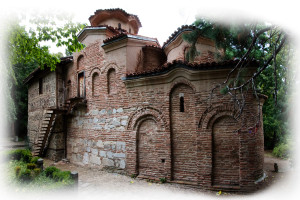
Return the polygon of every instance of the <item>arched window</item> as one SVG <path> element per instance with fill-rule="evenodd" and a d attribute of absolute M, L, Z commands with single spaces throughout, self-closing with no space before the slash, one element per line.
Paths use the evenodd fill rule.
<path fill-rule="evenodd" d="M 121 29 L 121 23 L 118 23 L 118 29 Z"/>
<path fill-rule="evenodd" d="M 94 74 L 93 72 L 92 79 L 92 95 L 94 96 L 98 96 L 100 93 L 100 87 L 99 89 L 100 83 L 100 78 L 98 73 L 96 71 Z"/>
<path fill-rule="evenodd" d="M 78 75 L 78 97 L 85 97 L 85 77 L 84 72 L 80 72 Z"/>
<path fill-rule="evenodd" d="M 117 93 L 116 78 L 116 73 L 115 69 L 112 68 L 108 70 L 107 77 L 107 84 L 108 94 L 113 94 Z"/>
<path fill-rule="evenodd" d="M 184 98 L 182 95 L 180 98 L 180 112 L 184 112 Z"/>

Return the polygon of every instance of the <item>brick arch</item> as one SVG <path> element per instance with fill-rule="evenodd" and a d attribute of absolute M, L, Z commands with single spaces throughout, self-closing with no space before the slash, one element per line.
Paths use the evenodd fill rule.
<path fill-rule="evenodd" d="M 114 69 L 116 72 L 117 74 L 120 70 L 120 67 L 114 62 L 112 62 L 106 65 L 106 66 L 102 68 L 101 73 L 102 74 L 106 74 L 110 71 L 108 70 Z"/>
<path fill-rule="evenodd" d="M 189 81 L 186 79 L 182 77 L 177 80 L 173 82 L 171 86 L 168 95 L 169 93 L 169 97 L 172 93 L 172 92 L 177 86 L 182 85 L 186 85 L 190 87 L 193 91 L 195 93 L 196 93 L 196 89 L 194 85 Z"/>
<path fill-rule="evenodd" d="M 161 130 L 165 130 L 167 127 L 167 123 L 165 119 L 162 114 L 162 112 L 157 109 L 150 107 L 144 107 L 139 109 L 130 115 L 127 127 L 127 130 L 137 130 L 140 119 L 141 120 L 146 117 L 152 116 L 153 119 L 157 122 L 158 126 Z"/>
<path fill-rule="evenodd" d="M 228 104 L 223 104 L 221 105 L 220 105 L 213 107 L 212 106 L 206 109 L 202 115 L 200 119 L 198 124 L 198 128 L 203 130 L 206 129 L 211 129 L 215 121 L 216 120 L 220 117 L 225 116 L 230 116 L 236 119 L 237 113 L 238 112 L 234 109 L 234 105 Z"/>
<path fill-rule="evenodd" d="M 93 73 L 98 73 L 99 77 L 101 73 L 101 71 L 99 67 L 94 67 L 90 72 L 88 76 L 89 77 L 91 77 L 95 74 Z"/>

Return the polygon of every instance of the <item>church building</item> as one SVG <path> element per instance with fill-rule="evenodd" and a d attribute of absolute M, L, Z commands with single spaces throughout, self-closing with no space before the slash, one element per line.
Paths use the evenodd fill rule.
<path fill-rule="evenodd" d="M 24 81 L 28 86 L 28 135 L 33 155 L 44 156 L 57 161 L 66 158 L 72 163 L 90 168 L 108 168 L 122 171 L 129 175 L 135 175 L 139 178 L 158 180 L 165 177 L 168 182 L 187 184 L 206 189 L 219 190 L 254 191 L 258 181 L 264 174 L 263 168 L 264 158 L 264 143 L 262 113 L 262 106 L 266 97 L 262 95 L 255 96 L 250 90 L 245 95 L 243 112 L 239 112 L 235 101 L 228 95 L 221 94 L 219 90 L 211 92 L 215 85 L 223 82 L 232 68 L 237 64 L 239 60 L 224 61 L 215 56 L 219 51 L 211 39 L 199 37 L 195 47 L 200 53 L 193 62 L 187 62 L 184 57 L 190 46 L 181 36 L 192 31 L 197 27 L 184 25 L 177 29 L 161 47 L 156 38 L 139 35 L 139 30 L 142 26 L 138 16 L 128 13 L 121 9 L 100 9 L 89 17 L 90 25 L 84 28 L 78 35 L 78 40 L 85 45 L 84 49 L 70 56 L 62 58 L 55 71 L 51 71 L 46 67 L 43 71 L 39 68 L 32 72 Z M 249 72 L 255 71 L 259 65 L 255 62 L 249 62 L 247 68 Z"/>

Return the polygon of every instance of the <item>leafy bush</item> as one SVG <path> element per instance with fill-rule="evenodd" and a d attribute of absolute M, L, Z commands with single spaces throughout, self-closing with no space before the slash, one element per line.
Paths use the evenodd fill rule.
<path fill-rule="evenodd" d="M 135 178 L 134 179 L 138 176 L 135 174 L 131 174 L 131 178 Z"/>
<path fill-rule="evenodd" d="M 36 164 L 37 164 L 37 160 L 41 158 L 39 157 L 32 157 L 32 158 L 30 162 Z"/>
<path fill-rule="evenodd" d="M 166 177 L 162 178 L 160 178 L 160 182 L 162 183 L 166 183 Z"/>
<path fill-rule="evenodd" d="M 69 171 L 57 171 L 53 172 L 53 179 L 57 181 L 67 181 L 71 179 L 71 172 Z"/>
<path fill-rule="evenodd" d="M 68 180 L 57 181 L 52 178 L 47 176 L 44 172 L 42 172 L 40 168 L 36 168 L 32 170 L 27 169 L 27 164 L 29 164 L 22 161 L 12 160 L 8 162 L 7 163 L 7 167 L 4 167 L 3 172 L 5 174 L 7 174 L 8 178 L 7 182 L 5 182 L 9 185 L 15 185 L 21 188 L 21 190 L 25 192 L 30 191 L 35 191 L 40 192 L 41 190 L 46 191 L 54 190 L 57 189 L 68 188 L 74 184 L 74 180 L 71 178 Z M 16 174 L 16 171 L 19 171 L 19 174 Z"/>
<path fill-rule="evenodd" d="M 40 175 L 41 171 L 41 169 L 40 168 L 36 168 L 32 171 L 34 172 L 34 177 L 36 177 Z"/>
<path fill-rule="evenodd" d="M 15 168 L 15 172 L 16 176 L 19 176 L 21 168 L 20 166 L 16 166 Z"/>
<path fill-rule="evenodd" d="M 276 146 L 273 150 L 273 152 L 272 152 L 274 156 L 282 158 L 288 158 L 290 154 L 290 145 L 289 145 L 285 143 L 280 143 L 280 144 Z"/>
<path fill-rule="evenodd" d="M 59 172 L 61 171 L 57 168 L 53 166 L 49 166 L 51 167 L 47 167 L 44 172 L 45 173 L 47 177 L 53 178 L 54 171 L 55 172 Z"/>
<path fill-rule="evenodd" d="M 32 170 L 26 169 L 25 171 L 21 171 L 20 176 L 19 174 L 19 179 L 22 181 L 27 182 L 32 180 L 31 171 Z"/>
<path fill-rule="evenodd" d="M 26 149 L 27 150 L 23 149 L 16 149 L 18 150 L 14 150 L 10 152 L 9 151 L 9 155 L 10 159 L 15 160 L 24 161 L 22 162 L 29 163 L 31 161 L 32 157 L 30 150 Z"/>
<path fill-rule="evenodd" d="M 36 168 L 36 164 L 32 163 L 28 163 L 27 165 L 27 169 L 28 169 L 32 170 Z"/>

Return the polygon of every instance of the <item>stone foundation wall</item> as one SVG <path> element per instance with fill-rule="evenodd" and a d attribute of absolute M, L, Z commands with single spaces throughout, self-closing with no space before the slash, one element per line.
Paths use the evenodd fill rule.
<path fill-rule="evenodd" d="M 55 119 L 55 122 L 50 134 L 51 134 L 49 140 L 49 144 L 47 149 L 46 156 L 52 160 L 58 161 L 64 158 L 65 158 L 65 134 L 66 132 L 64 124 L 66 123 L 65 120 L 64 116 L 62 114 L 58 114 Z"/>

